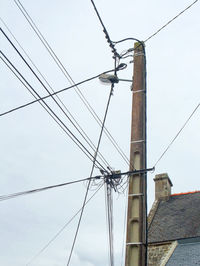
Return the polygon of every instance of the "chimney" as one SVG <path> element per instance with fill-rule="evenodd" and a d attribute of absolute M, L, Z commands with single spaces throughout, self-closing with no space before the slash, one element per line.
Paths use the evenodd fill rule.
<path fill-rule="evenodd" d="M 155 183 L 155 200 L 160 199 L 164 200 L 168 200 L 170 195 L 171 195 L 171 188 L 173 185 L 167 173 L 164 173 L 156 175 L 154 179 Z"/>

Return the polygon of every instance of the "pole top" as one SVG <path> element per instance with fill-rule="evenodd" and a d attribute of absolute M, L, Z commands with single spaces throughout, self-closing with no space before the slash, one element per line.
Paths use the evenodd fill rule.
<path fill-rule="evenodd" d="M 143 50 L 143 48 L 145 45 L 143 41 L 139 42 L 135 42 L 134 45 L 134 49 Z"/>

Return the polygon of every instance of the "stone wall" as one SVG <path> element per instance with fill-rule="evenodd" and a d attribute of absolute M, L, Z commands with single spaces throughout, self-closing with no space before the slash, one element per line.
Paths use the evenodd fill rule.
<path fill-rule="evenodd" d="M 171 253 L 171 249 L 173 246 L 173 242 L 166 242 L 168 243 L 153 244 L 149 244 L 148 249 L 148 266 L 157 266 L 166 265 L 162 263 L 168 255 L 168 253 Z"/>

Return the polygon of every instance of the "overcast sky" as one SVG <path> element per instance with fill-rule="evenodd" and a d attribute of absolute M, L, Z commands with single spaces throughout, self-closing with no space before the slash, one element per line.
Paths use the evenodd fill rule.
<path fill-rule="evenodd" d="M 147 67 L 147 113 L 148 167 L 152 167 L 199 102 L 199 88 L 200 80 L 199 69 L 200 55 L 199 51 L 200 41 L 199 1 L 196 4 L 146 43 Z M 1 128 L 0 133 L 0 195 L 61 183 L 88 177 L 92 166 L 91 162 L 58 126 L 40 105 L 36 103 L 28 107 L 0 117 Z M 74 80 L 78 82 L 113 68 L 112 54 L 90 0 L 58 1 L 47 0 L 39 1 L 20 0 Z M 69 186 L 1 202 L 0 236 L 0 264 L 4 266 L 25 266 L 48 242 L 81 207 L 86 189 L 85 184 L 76 184 Z M 168 21 L 192 2 L 184 0 L 170 1 L 96 0 L 95 2 L 110 36 L 114 41 L 129 37 L 145 40 Z M 198 110 L 179 137 L 156 167 L 155 172 L 148 174 L 148 204 L 150 209 L 154 199 L 154 175 L 167 172 L 172 180 L 174 193 L 199 190 L 198 162 L 200 157 L 199 140 L 200 125 Z M 86 207 L 71 264 L 77 266 L 97 266 L 108 265 L 108 252 L 104 192 L 102 188 Z M 52 59 L 17 7 L 13 0 L 0 0 L 1 17 L 53 88 L 57 90 L 68 87 L 69 83 Z M 106 126 L 125 154 L 129 157 L 131 111 L 131 96 L 130 83 L 121 82 L 115 86 L 106 122 Z M 76 218 L 45 251 L 28 265 L 36 266 L 61 266 L 66 265 L 78 220 Z M 0 91 L 0 113 L 32 100 L 32 96 L 1 60 L 0 65 L 1 74 Z M 96 144 L 101 129 L 81 101 L 73 88 L 58 95 L 95 144 Z M 124 194 L 114 194 L 114 228 L 115 266 L 123 265 L 124 226 L 126 199 Z M 104 114 L 110 88 L 96 79 L 78 87 L 102 120 Z M 42 95 L 47 94 L 2 34 L 0 38 L 1 49 L 38 92 Z M 128 171 L 128 166 L 104 134 L 101 144 L 100 151 L 115 170 Z M 120 78 L 132 79 L 133 67 L 130 57 L 122 61 L 127 64 L 127 68 L 119 73 Z M 78 136 L 67 119 L 63 116 L 50 99 L 46 101 L 74 132 Z M 133 47 L 134 43 L 130 41 L 117 46 L 119 53 Z M 17 44 L 1 21 L 1 27 L 17 46 Z M 94 176 L 100 173 L 95 169 Z M 89 197 L 95 192 L 90 190 Z"/>

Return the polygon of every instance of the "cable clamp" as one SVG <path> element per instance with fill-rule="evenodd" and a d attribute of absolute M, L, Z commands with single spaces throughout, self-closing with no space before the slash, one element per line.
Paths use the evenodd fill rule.
<path fill-rule="evenodd" d="M 139 194 L 130 194 L 127 196 L 132 197 L 143 196 L 145 194 L 141 193 L 137 193 Z"/>
<path fill-rule="evenodd" d="M 136 143 L 141 143 L 146 141 L 144 140 L 134 140 L 136 141 L 131 141 L 131 144 Z"/>
<path fill-rule="evenodd" d="M 142 52 L 135 52 L 134 55 L 134 57 L 144 55 L 142 56 L 146 55 Z"/>
<path fill-rule="evenodd" d="M 141 242 L 134 242 L 130 243 L 126 243 L 127 247 L 129 245 L 135 245 L 133 246 L 142 245 L 144 244 Z"/>
<path fill-rule="evenodd" d="M 132 90 L 134 94 L 135 93 L 146 91 L 147 90 L 134 90 L 136 91 Z"/>

